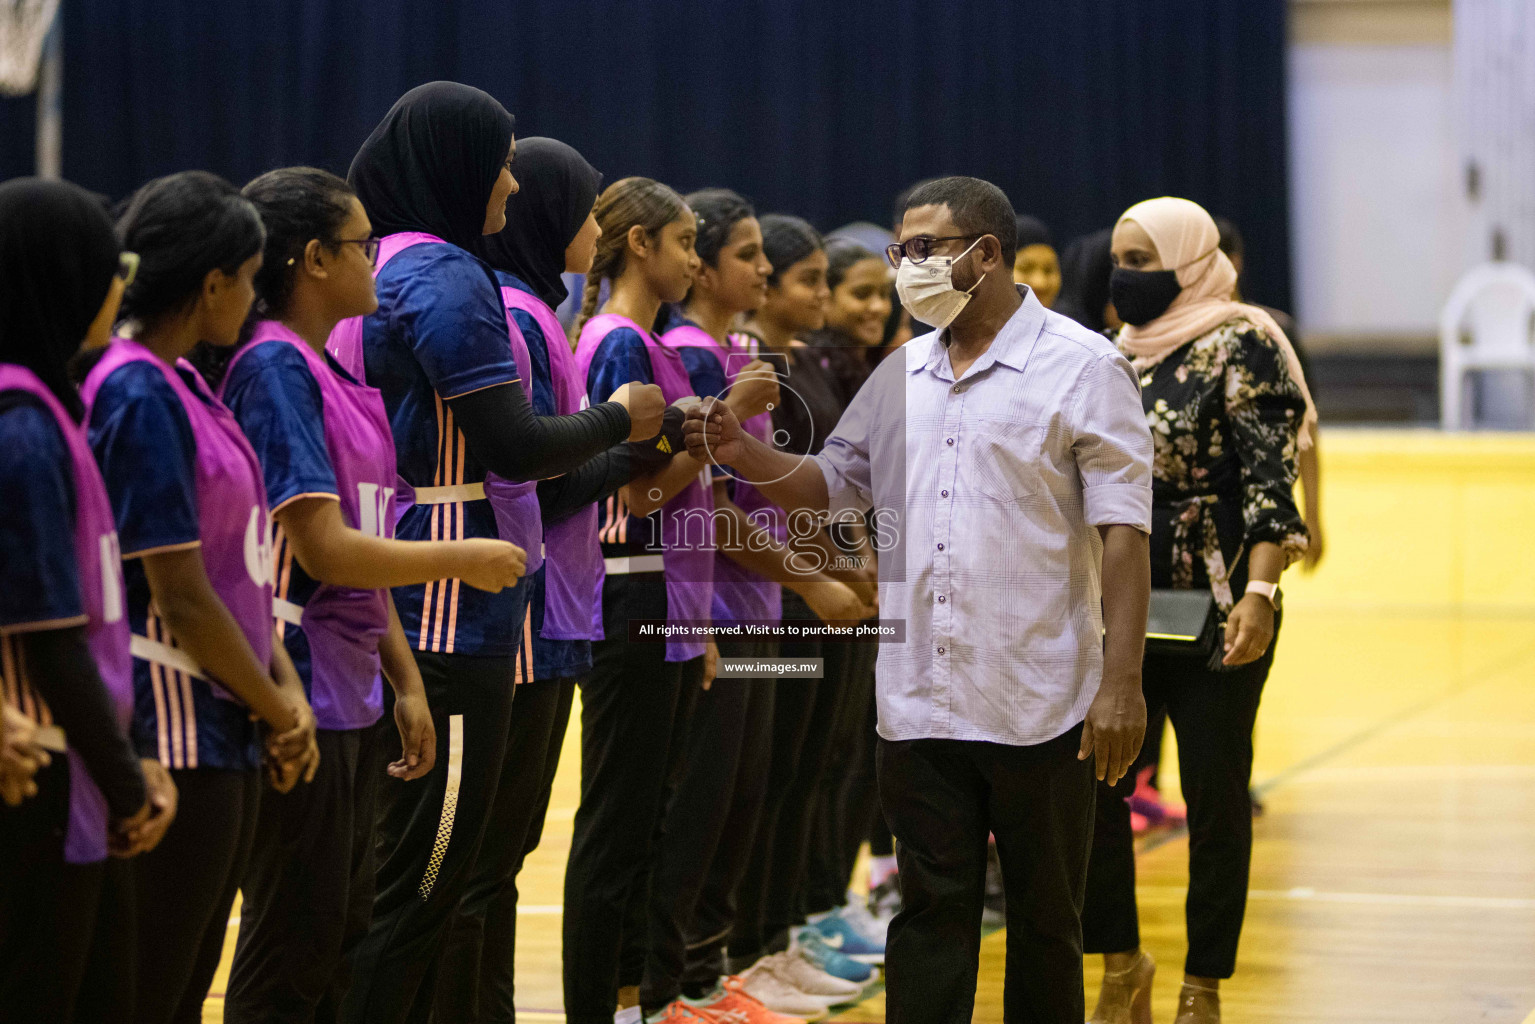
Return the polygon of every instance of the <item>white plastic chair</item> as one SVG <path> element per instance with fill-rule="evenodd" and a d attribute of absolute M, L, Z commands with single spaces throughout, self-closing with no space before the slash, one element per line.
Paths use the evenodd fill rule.
<path fill-rule="evenodd" d="M 1519 264 L 1500 261 L 1474 267 L 1457 282 L 1441 313 L 1440 326 L 1441 425 L 1446 429 L 1463 428 L 1464 378 L 1468 370 L 1517 369 L 1535 376 L 1535 272 Z"/>

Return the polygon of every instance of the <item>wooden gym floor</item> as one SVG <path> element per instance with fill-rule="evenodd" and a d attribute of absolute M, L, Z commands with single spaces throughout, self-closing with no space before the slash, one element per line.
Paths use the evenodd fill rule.
<path fill-rule="evenodd" d="M 1328 558 L 1315 576 L 1287 573 L 1287 621 L 1258 726 L 1255 783 L 1268 809 L 1257 824 L 1251 895 L 1237 976 L 1224 987 L 1225 1020 L 1240 1023 L 1346 1022 L 1535 1024 L 1535 453 L 1535 438 L 1337 430 L 1323 437 Z M 570 730 L 542 847 L 524 868 L 518 957 L 519 999 L 526 1021 L 561 1021 L 559 922 L 562 874 L 578 790 L 578 725 Z M 1187 876 L 1187 841 L 1165 833 L 1143 842 L 1139 887 L 1145 943 L 1161 965 L 1155 995 L 1156 1019 L 1171 1024 L 1184 950 L 1182 903 Z M 1004 932 L 984 941 L 975 1021 L 1000 1022 Z M 234 930 L 203 1019 L 219 1022 Z M 877 994 L 839 1019 L 866 1022 L 884 1021 L 883 994 Z M 1096 996 L 1099 968 L 1088 961 L 1088 1007 Z M 1163 778 L 1177 779 L 1171 744 Z"/>

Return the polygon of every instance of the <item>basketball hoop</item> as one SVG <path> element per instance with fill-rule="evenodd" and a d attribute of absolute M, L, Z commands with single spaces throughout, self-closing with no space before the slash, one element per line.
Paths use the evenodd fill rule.
<path fill-rule="evenodd" d="M 0 0 L 0 94 L 16 96 L 27 94 L 36 89 L 45 44 L 58 12 L 59 0 Z"/>

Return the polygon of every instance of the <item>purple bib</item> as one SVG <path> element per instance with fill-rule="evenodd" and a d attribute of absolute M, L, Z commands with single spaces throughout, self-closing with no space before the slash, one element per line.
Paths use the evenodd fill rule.
<path fill-rule="evenodd" d="M 778 620 L 781 616 L 781 586 L 744 567 L 723 552 L 717 552 L 714 567 L 713 616 L 720 621 Z M 730 335 L 728 347 L 723 346 L 705 331 L 691 323 L 669 329 L 661 338 L 661 343 L 671 349 L 694 347 L 709 350 L 723 365 L 727 384 L 734 384 L 740 370 L 756 356 L 754 341 L 745 335 Z M 733 490 L 733 501 L 753 523 L 764 527 L 780 542 L 786 535 L 782 511 L 753 486 L 737 477 Z M 742 424 L 745 430 L 770 446 L 773 428 L 771 413 L 761 413 Z"/>
<path fill-rule="evenodd" d="M 598 511 L 595 502 L 554 523 L 544 524 L 545 568 L 545 611 L 540 637 L 550 640 L 598 640 L 603 638 L 600 596 L 603 578 L 603 563 L 598 533 Z M 504 286 L 501 291 L 508 310 L 519 309 L 534 317 L 544 335 L 557 415 L 569 415 L 582 410 L 587 394 L 573 354 L 565 340 L 565 333 L 553 311 L 536 296 L 516 288 Z"/>
<path fill-rule="evenodd" d="M 387 538 L 394 534 L 393 498 L 397 473 L 395 450 L 382 398 L 377 390 L 345 380 L 303 339 L 281 323 L 271 320 L 259 322 L 251 340 L 234 355 L 230 368 L 255 346 L 270 341 L 286 342 L 301 353 L 321 392 L 325 444 L 337 482 L 341 515 L 347 526 L 372 536 Z M 375 723 L 382 713 L 379 644 L 388 627 L 387 592 L 321 584 L 302 609 L 279 601 L 276 627 L 280 637 L 296 617 L 310 647 L 311 702 L 319 728 L 333 730 L 358 729 Z"/>
<path fill-rule="evenodd" d="M 87 377 L 81 393 L 89 409 L 106 377 L 129 362 L 146 362 L 159 370 L 181 401 L 196 443 L 194 462 L 201 552 L 209 581 L 247 639 L 260 666 L 270 665 L 273 638 L 270 527 L 263 477 L 258 461 L 232 413 L 214 397 L 189 362 L 178 361 L 193 383 L 135 340 L 116 338 Z M 239 700 L 213 680 L 212 693 L 226 700 Z"/>
<path fill-rule="evenodd" d="M 498 537 L 524 549 L 527 554 L 527 573 L 533 573 L 542 563 L 542 524 L 536 493 L 536 482 L 515 483 L 487 473 L 484 485 L 485 498 L 490 501 L 496 521 Z M 364 382 L 363 317 L 355 317 L 339 322 L 327 342 L 327 351 L 357 380 Z M 405 249 L 420 244 L 447 244 L 443 238 L 424 232 L 398 232 L 382 239 L 374 273 L 375 277 L 393 257 Z M 508 337 L 524 391 L 531 401 L 530 365 L 525 342 L 508 314 Z M 414 488 L 397 475 L 395 501 L 395 521 L 415 502 Z"/>
<path fill-rule="evenodd" d="M 88 620 L 85 627 L 87 646 L 114 707 L 119 727 L 126 736 L 133 710 L 132 665 L 126 603 L 115 523 L 105 486 L 84 432 L 42 382 L 28 369 L 12 364 L 0 364 L 0 391 L 22 391 L 39 399 L 52 414 L 69 449 L 71 477 L 75 496 L 74 546 L 83 607 Z M 70 778 L 70 806 L 64 853 L 66 863 L 81 864 L 99 862 L 107 856 L 108 812 L 106 802 L 72 744 L 68 751 Z"/>
<path fill-rule="evenodd" d="M 714 549 L 712 489 L 705 470 L 661 509 L 663 554 L 669 620 L 705 621 L 711 618 Z M 616 328 L 630 328 L 644 339 L 654 381 L 670 404 L 693 394 L 689 376 L 679 356 L 630 319 L 614 314 L 594 316 L 582 329 L 575 355 L 582 381 L 588 376 L 593 359 L 604 338 Z M 666 661 L 686 661 L 704 654 L 707 646 L 703 640 L 674 638 L 667 641 Z"/>

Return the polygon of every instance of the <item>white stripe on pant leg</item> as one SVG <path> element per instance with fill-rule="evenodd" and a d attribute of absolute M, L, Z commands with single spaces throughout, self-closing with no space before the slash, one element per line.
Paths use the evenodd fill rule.
<path fill-rule="evenodd" d="M 451 715 L 447 759 L 448 767 L 446 785 L 440 820 L 432 852 L 418 891 L 422 899 L 429 899 L 451 838 L 462 772 L 463 748 L 463 714 Z"/>

